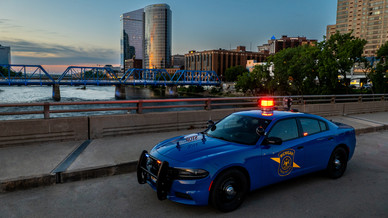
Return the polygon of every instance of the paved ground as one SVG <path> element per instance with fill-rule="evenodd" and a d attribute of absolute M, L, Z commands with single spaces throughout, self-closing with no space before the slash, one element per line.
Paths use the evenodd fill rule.
<path fill-rule="evenodd" d="M 332 180 L 326 177 L 321 173 L 315 173 L 260 189 L 250 193 L 243 205 L 236 211 L 226 214 L 221 213 L 209 206 L 201 207 L 182 205 L 167 200 L 163 201 L 157 200 L 155 192 L 147 185 L 138 185 L 135 173 L 126 174 L 57 185 L 27 190 L 4 193 L 0 194 L 0 217 L 193 217 L 197 216 L 214 217 L 388 217 L 388 130 L 357 135 L 357 146 L 353 159 L 349 162 L 347 171 L 343 177 L 336 180 Z"/>
<path fill-rule="evenodd" d="M 52 171 L 76 149 L 84 142 L 82 141 L 71 142 L 54 142 L 42 144 L 30 144 L 30 145 L 0 148 L 0 184 L 20 185 L 20 181 L 31 178 L 36 178 L 40 181 L 34 183 L 38 184 L 42 181 L 43 176 L 52 175 Z M 143 150 L 150 150 L 154 145 L 163 140 L 176 136 L 201 131 L 199 130 L 186 130 L 182 131 L 155 133 L 110 137 L 92 140 L 91 142 L 70 165 L 65 172 L 77 172 L 81 174 L 88 169 L 98 169 L 104 167 L 114 166 L 125 163 L 135 163 Z M 374 131 L 388 127 L 388 112 L 380 112 L 382 113 L 362 114 L 346 116 L 327 117 L 331 120 L 348 124 L 354 127 L 357 133 Z"/>

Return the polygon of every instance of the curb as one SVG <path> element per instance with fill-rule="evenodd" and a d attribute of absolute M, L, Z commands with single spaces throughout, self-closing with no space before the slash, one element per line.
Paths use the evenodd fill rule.
<path fill-rule="evenodd" d="M 51 175 L 51 174 L 35 176 L 35 177 L 20 178 L 12 180 L 0 181 L 0 193 L 16 191 L 45 186 L 55 185 L 58 184 L 85 180 L 89 179 L 112 176 L 117 175 L 134 172 L 136 171 L 137 159 L 136 161 L 132 161 L 115 165 L 89 168 L 87 168 L 75 171 L 64 172 Z M 367 133 L 380 131 L 384 130 L 388 130 L 388 125 L 380 125 L 382 126 L 369 127 L 355 130 L 356 135 Z"/>
<path fill-rule="evenodd" d="M 116 165 L 99 167 L 83 169 L 82 170 L 59 173 L 51 175 L 50 174 L 37 176 L 33 177 L 24 178 L 20 178 L 13 180 L 0 181 L 0 193 L 16 191 L 45 186 L 55 185 L 57 184 L 84 180 L 96 178 L 103 177 L 118 175 L 122 174 L 129 173 L 136 171 L 137 161 L 133 161 L 129 162 Z"/>

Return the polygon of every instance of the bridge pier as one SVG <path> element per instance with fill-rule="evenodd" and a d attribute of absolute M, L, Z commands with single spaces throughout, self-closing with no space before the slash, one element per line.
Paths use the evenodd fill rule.
<path fill-rule="evenodd" d="M 60 93 L 60 85 L 58 84 L 53 84 L 53 91 L 52 96 L 55 101 L 60 101 L 61 98 Z"/>
<path fill-rule="evenodd" d="M 118 99 L 126 99 L 126 86 L 124 85 L 115 85 L 115 98 Z"/>

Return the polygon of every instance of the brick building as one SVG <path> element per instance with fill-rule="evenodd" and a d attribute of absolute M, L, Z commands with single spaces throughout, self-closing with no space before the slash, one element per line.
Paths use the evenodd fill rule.
<path fill-rule="evenodd" d="M 185 54 L 185 69 L 188 70 L 211 71 L 215 71 L 220 78 L 223 79 L 223 75 L 226 70 L 231 67 L 240 65 L 245 67 L 247 63 L 247 60 L 255 60 L 258 62 L 264 62 L 268 56 L 268 54 L 260 53 L 258 52 L 246 51 L 245 46 L 238 46 L 237 49 L 232 50 L 228 50 L 222 49 L 216 50 L 200 51 L 202 52 L 191 51 L 187 54 Z"/>
<path fill-rule="evenodd" d="M 261 52 L 267 52 L 271 55 L 276 53 L 284 49 L 298 47 L 296 46 L 306 45 L 310 45 L 315 46 L 317 42 L 317 40 L 313 39 L 308 39 L 305 37 L 288 37 L 287 35 L 283 35 L 280 39 L 277 39 L 273 37 L 271 40 L 268 40 L 268 44 L 265 44 L 261 46 L 258 46 L 258 50 Z"/>

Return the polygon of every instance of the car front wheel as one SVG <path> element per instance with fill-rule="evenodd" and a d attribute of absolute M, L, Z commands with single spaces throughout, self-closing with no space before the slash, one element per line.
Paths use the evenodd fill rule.
<path fill-rule="evenodd" d="M 330 177 L 334 179 L 340 178 L 344 173 L 346 169 L 348 160 L 348 155 L 345 149 L 341 147 L 337 147 L 332 153 L 327 168 L 327 172 L 329 176 Z"/>
<path fill-rule="evenodd" d="M 248 182 L 246 176 L 240 171 L 235 169 L 231 169 L 220 174 L 214 182 L 211 191 L 210 196 L 210 200 L 213 206 L 214 206 L 218 209 L 223 212 L 229 212 L 234 210 L 238 208 L 242 203 L 248 190 Z"/>

